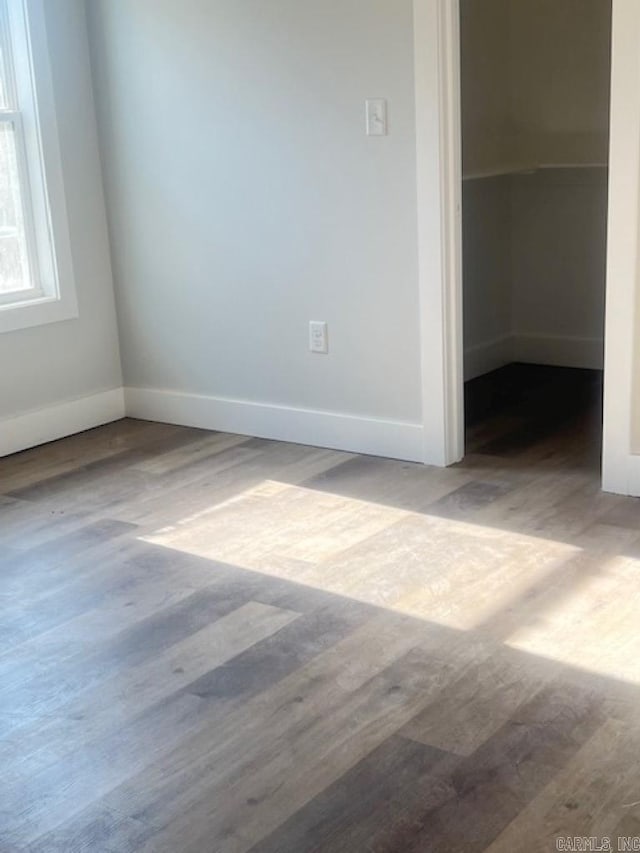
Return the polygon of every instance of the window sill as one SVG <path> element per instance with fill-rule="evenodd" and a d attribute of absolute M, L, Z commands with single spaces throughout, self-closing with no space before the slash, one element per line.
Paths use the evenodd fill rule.
<path fill-rule="evenodd" d="M 74 294 L 69 293 L 66 298 L 45 297 L 40 299 L 33 299 L 19 303 L 12 303 L 0 305 L 0 334 L 78 318 L 78 309 Z"/>

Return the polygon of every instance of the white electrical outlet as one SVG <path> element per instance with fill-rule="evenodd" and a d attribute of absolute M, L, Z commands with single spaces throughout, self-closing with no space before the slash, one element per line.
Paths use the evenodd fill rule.
<path fill-rule="evenodd" d="M 311 321 L 309 324 L 309 350 L 314 353 L 328 354 L 328 334 L 327 323 L 323 321 Z"/>

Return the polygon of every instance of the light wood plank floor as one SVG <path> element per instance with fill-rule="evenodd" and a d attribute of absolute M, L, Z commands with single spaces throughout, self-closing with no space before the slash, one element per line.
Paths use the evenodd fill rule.
<path fill-rule="evenodd" d="M 0 461 L 0 850 L 50 853 L 152 851 L 156 853 L 447 853 L 552 851 L 564 836 L 640 837 L 640 501 L 600 493 L 598 477 L 598 379 L 591 374 L 514 368 L 468 388 L 470 454 L 464 463 L 446 471 L 325 450 L 127 420 Z M 523 377 L 530 383 L 526 397 L 516 389 Z M 501 409 L 492 417 L 486 399 Z"/>

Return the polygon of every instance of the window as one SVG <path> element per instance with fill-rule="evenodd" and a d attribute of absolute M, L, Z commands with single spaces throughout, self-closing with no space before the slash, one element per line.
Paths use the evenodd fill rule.
<path fill-rule="evenodd" d="M 47 40 L 44 0 L 0 0 L 0 332 L 71 318 L 77 315 L 60 154 Z"/>

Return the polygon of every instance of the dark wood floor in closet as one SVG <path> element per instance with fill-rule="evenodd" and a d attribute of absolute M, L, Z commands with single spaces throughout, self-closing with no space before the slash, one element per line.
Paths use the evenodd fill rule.
<path fill-rule="evenodd" d="M 545 440 L 566 435 L 584 449 L 595 470 L 599 464 L 602 442 L 602 371 L 517 363 L 513 363 L 466 383 L 465 388 L 465 406 L 467 433 L 467 452 L 513 456 L 542 445 Z"/>

